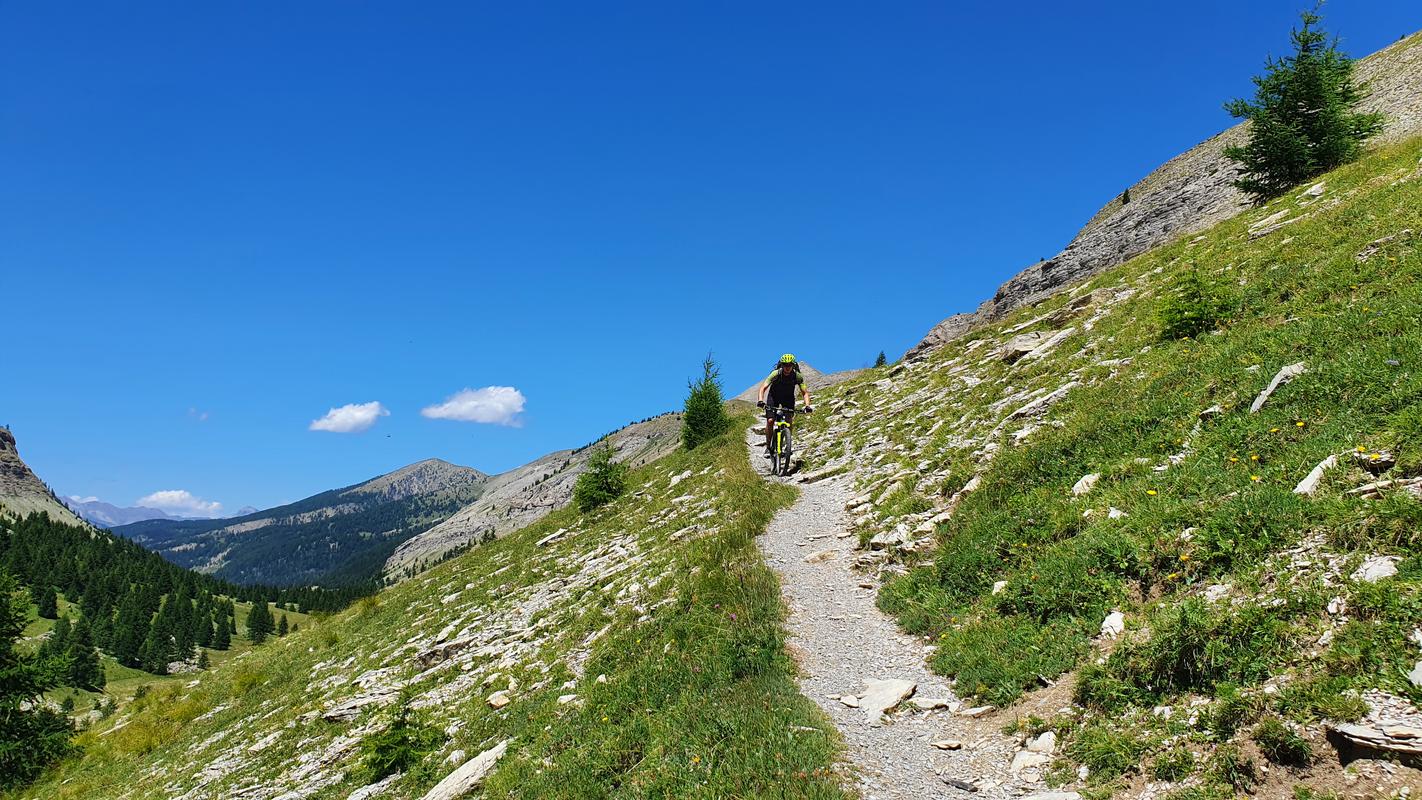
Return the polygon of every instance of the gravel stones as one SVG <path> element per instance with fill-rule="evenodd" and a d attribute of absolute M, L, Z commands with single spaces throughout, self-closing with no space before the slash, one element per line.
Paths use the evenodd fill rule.
<path fill-rule="evenodd" d="M 837 535 L 850 528 L 845 508 L 867 506 L 868 497 L 854 497 L 844 477 L 800 486 L 801 495 L 795 505 L 778 513 L 758 540 L 769 564 L 778 572 L 787 608 L 790 644 L 800 653 L 800 690 L 819 705 L 836 726 L 845 741 L 845 757 L 854 768 L 862 796 L 879 800 L 912 800 L 945 796 L 945 782 L 958 779 L 966 792 L 990 785 L 982 777 L 994 778 L 993 787 L 1001 786 L 1012 751 L 1011 742 L 994 734 L 969 750 L 968 720 L 946 713 L 957 701 L 944 679 L 930 672 L 924 662 L 924 641 L 901 633 L 894 621 L 877 608 L 874 583 L 853 569 L 856 539 Z M 911 705 L 913 693 L 932 699 L 934 708 L 895 713 L 886 719 L 869 706 L 872 702 L 888 710 L 899 704 Z M 838 557 L 810 565 L 797 542 L 817 541 Z M 982 794 L 1005 798 L 1006 789 L 983 789 Z M 960 747 L 940 747 L 936 742 L 954 742 Z M 853 693 L 865 688 L 863 699 Z"/>

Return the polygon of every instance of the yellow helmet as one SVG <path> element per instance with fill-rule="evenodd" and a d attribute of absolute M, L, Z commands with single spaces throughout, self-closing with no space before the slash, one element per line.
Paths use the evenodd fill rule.
<path fill-rule="evenodd" d="M 781 356 L 778 363 L 781 364 L 794 364 L 798 362 L 796 358 L 793 354 L 787 353 Z"/>

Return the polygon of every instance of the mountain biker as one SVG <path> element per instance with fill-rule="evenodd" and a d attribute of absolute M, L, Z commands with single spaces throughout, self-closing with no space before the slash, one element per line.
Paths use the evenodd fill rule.
<path fill-rule="evenodd" d="M 788 408 L 793 412 L 797 387 L 802 394 L 805 414 L 812 412 L 810 393 L 800 372 L 797 360 L 793 354 L 785 353 L 779 360 L 774 371 L 766 378 L 759 390 L 757 406 L 766 410 L 766 450 L 770 451 L 773 434 L 773 420 L 772 409 L 778 406 Z M 770 401 L 767 405 L 767 396 Z"/>

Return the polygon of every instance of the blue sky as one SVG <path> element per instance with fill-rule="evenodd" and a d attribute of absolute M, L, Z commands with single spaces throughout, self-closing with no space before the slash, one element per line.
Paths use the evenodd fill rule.
<path fill-rule="evenodd" d="M 760 377 L 783 350 L 827 371 L 864 366 L 881 349 L 896 357 L 947 314 L 971 309 L 1020 268 L 1057 251 L 1101 204 L 1160 163 L 1230 124 L 1219 104 L 1249 91 L 1267 51 L 1283 52 L 1299 0 L 1238 3 L 340 3 L 0 4 L 0 422 L 12 425 L 26 460 L 59 491 L 127 505 L 156 491 L 186 492 L 226 510 L 285 502 L 434 456 L 495 473 L 679 404 L 703 354 L 714 350 L 732 393 Z M 1334 0 L 1326 22 L 1359 57 L 1422 27 L 1416 0 Z"/>

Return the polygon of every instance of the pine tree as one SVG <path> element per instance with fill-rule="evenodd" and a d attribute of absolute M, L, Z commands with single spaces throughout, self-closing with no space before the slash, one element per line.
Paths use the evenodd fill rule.
<path fill-rule="evenodd" d="M 885 352 L 881 350 L 878 355 L 874 363 L 874 367 L 877 368 L 885 366 L 887 361 Z"/>
<path fill-rule="evenodd" d="M 50 619 L 56 619 L 58 616 L 58 600 L 57 593 L 54 586 L 47 584 L 41 588 L 37 601 L 38 609 L 38 615 L 43 618 Z"/>
<path fill-rule="evenodd" d="M 293 623 L 289 632 L 294 633 L 298 632 L 299 628 L 299 623 Z"/>
<path fill-rule="evenodd" d="M 197 663 L 197 667 L 200 669 L 205 670 L 210 668 L 210 659 L 207 650 L 204 649 L 199 652 Z"/>
<path fill-rule="evenodd" d="M 247 618 L 247 623 L 248 638 L 255 644 L 261 644 L 274 631 L 273 617 L 270 609 L 266 601 L 260 600 L 254 602 Z"/>
<path fill-rule="evenodd" d="M 70 645 L 72 634 L 72 627 L 68 616 L 60 616 L 36 653 L 43 659 L 60 659 L 68 649 Z"/>
<path fill-rule="evenodd" d="M 214 633 L 212 647 L 217 650 L 225 651 L 230 649 L 232 629 L 230 618 L 223 614 L 215 624 L 216 628 Z"/>
<path fill-rule="evenodd" d="M 594 449 L 586 469 L 576 480 L 573 493 L 574 501 L 580 511 L 586 513 L 613 501 L 622 495 L 626 489 L 627 466 L 613 460 L 614 452 L 610 444 L 605 444 Z"/>
<path fill-rule="evenodd" d="M 287 636 L 290 630 L 287 616 L 284 613 L 280 618 L 277 628 L 277 636 L 282 637 Z"/>
<path fill-rule="evenodd" d="M 709 353 L 703 361 L 703 374 L 700 379 L 688 384 L 689 393 L 684 403 L 682 438 L 685 449 L 693 449 L 702 443 L 717 436 L 730 427 L 730 421 L 725 411 L 723 397 L 719 380 L 719 369 Z"/>
<path fill-rule="evenodd" d="M 1250 140 L 1246 145 L 1226 147 L 1225 154 L 1242 165 L 1242 175 L 1234 184 L 1260 202 L 1279 195 L 1306 180 L 1357 158 L 1365 141 L 1383 129 L 1383 115 L 1356 113 L 1356 106 L 1367 94 L 1353 82 L 1354 63 L 1318 25 L 1322 18 L 1317 12 L 1302 12 L 1302 28 L 1292 30 L 1293 55 L 1267 61 L 1265 75 L 1255 77 L 1256 93 L 1254 100 L 1235 99 L 1224 106 L 1235 117 L 1250 120 Z"/>
<path fill-rule="evenodd" d="M 29 598 L 18 594 L 18 585 L 8 573 L 0 572 L 0 722 L 0 791 L 18 787 L 32 780 L 46 767 L 71 751 L 70 737 L 73 731 L 72 725 L 66 717 L 55 713 L 37 701 L 44 692 L 56 686 L 53 667 L 37 656 L 28 655 L 15 648 L 26 626 Z"/>
<path fill-rule="evenodd" d="M 69 685 L 91 691 L 101 691 L 105 685 L 106 680 L 101 659 L 93 641 L 92 628 L 87 617 L 80 617 L 74 627 L 67 651 L 68 670 L 67 677 Z"/>

